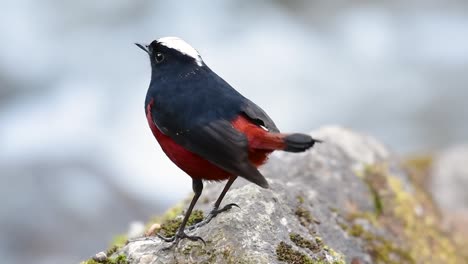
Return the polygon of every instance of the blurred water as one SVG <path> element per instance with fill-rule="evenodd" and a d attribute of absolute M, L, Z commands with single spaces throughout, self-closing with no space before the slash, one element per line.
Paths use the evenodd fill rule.
<path fill-rule="evenodd" d="M 468 64 L 468 17 L 464 3 L 424 5 L 404 2 L 338 4 L 329 2 L 289 1 L 242 3 L 234 1 L 200 1 L 177 4 L 173 1 L 89 1 L 76 2 L 19 0 L 2 2 L 0 13 L 0 168 L 0 231 L 0 255 L 10 263 L 58 263 L 78 261 L 105 247 L 113 234 L 124 231 L 131 219 L 144 219 L 162 210 L 188 193 L 191 185 L 189 178 L 168 161 L 157 145 L 146 123 L 143 106 L 150 70 L 146 56 L 132 44 L 137 41 L 142 42 L 168 35 L 180 36 L 197 48 L 208 65 L 245 95 L 263 107 L 284 131 L 309 131 L 325 124 L 335 123 L 351 127 L 377 137 L 401 153 L 425 152 L 467 140 L 468 129 L 466 100 L 468 96 L 466 68 Z"/>

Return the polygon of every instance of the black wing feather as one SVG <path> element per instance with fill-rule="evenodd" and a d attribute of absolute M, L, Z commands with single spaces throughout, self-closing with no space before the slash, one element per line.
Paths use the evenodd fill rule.
<path fill-rule="evenodd" d="M 234 175 L 238 175 L 264 188 L 268 188 L 268 184 L 266 180 L 257 169 L 257 168 L 250 163 L 248 155 L 248 142 L 247 138 L 233 127 L 231 123 L 225 120 L 216 120 L 202 126 L 192 128 L 185 133 L 172 137 L 173 140 L 188 150 L 206 159 L 221 168 Z"/>
<path fill-rule="evenodd" d="M 252 121 L 258 125 L 263 126 L 269 130 L 271 132 L 275 133 L 279 133 L 280 131 L 279 130 L 272 119 L 267 115 L 265 111 L 258 106 L 247 98 L 245 98 L 244 104 L 242 108 L 242 112 Z"/>

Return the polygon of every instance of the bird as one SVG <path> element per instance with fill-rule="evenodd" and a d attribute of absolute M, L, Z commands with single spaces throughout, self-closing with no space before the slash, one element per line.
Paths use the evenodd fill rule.
<path fill-rule="evenodd" d="M 303 152 L 322 141 L 305 134 L 297 133 L 281 133 L 273 121 L 264 110 L 238 92 L 229 84 L 206 65 L 198 51 L 182 39 L 177 37 L 162 37 L 148 44 L 134 43 L 149 55 L 151 67 L 151 79 L 145 101 L 145 113 L 150 129 L 163 151 L 173 163 L 192 178 L 192 187 L 194 195 L 178 230 L 173 237 L 158 236 L 165 241 L 175 245 L 184 239 L 206 243 L 201 237 L 187 235 L 185 231 L 188 219 L 203 190 L 203 181 L 228 181 L 206 218 L 195 227 L 206 224 L 219 214 L 239 205 L 232 203 L 220 208 L 222 200 L 236 179 L 241 177 L 263 188 L 269 188 L 269 184 L 258 168 L 266 162 L 270 154 L 276 150 L 291 152 Z"/>

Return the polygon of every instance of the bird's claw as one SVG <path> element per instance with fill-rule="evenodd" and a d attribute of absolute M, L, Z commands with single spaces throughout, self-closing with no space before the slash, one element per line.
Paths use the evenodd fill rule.
<path fill-rule="evenodd" d="M 166 242 L 173 242 L 175 240 L 176 236 L 176 235 L 172 237 L 166 237 L 160 234 L 157 234 L 157 237 Z"/>
<path fill-rule="evenodd" d="M 226 211 L 231 210 L 233 206 L 234 207 L 240 208 L 237 204 L 233 203 L 229 203 L 231 204 L 226 205 L 222 208 L 221 209 L 215 208 L 211 211 L 210 212 L 206 218 L 200 222 L 194 225 L 187 227 L 188 230 L 191 231 L 207 224 L 214 218 L 219 214 Z"/>
<path fill-rule="evenodd" d="M 213 209 L 210 213 L 210 215 L 213 215 L 213 218 L 218 215 L 218 214 L 229 210 L 233 208 L 231 207 L 236 207 L 240 209 L 240 207 L 235 203 L 231 203 L 227 205 L 220 209 Z"/>
<path fill-rule="evenodd" d="M 172 237 L 165 237 L 159 234 L 157 236 L 162 240 L 166 242 L 171 243 L 171 245 L 163 249 L 164 250 L 168 250 L 172 248 L 177 246 L 181 240 L 186 239 L 187 239 L 191 241 L 201 241 L 206 247 L 206 243 L 203 238 L 202 238 L 198 236 L 190 236 L 186 234 L 183 232 L 178 232 Z"/>

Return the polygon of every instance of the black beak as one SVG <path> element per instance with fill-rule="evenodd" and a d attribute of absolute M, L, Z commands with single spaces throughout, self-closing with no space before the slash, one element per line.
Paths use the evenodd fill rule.
<path fill-rule="evenodd" d="M 143 50 L 147 53 L 149 54 L 149 48 L 148 50 L 149 46 L 147 45 L 142 44 L 138 43 L 136 43 L 134 44 Z"/>

